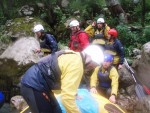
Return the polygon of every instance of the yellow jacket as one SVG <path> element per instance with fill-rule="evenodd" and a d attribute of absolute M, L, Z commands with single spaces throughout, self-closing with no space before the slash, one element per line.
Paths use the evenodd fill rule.
<path fill-rule="evenodd" d="M 77 92 L 77 90 L 79 86 L 83 73 L 83 66 L 82 59 L 80 55 L 80 53 L 74 52 L 74 54 L 67 54 L 67 55 L 65 54 L 58 57 L 58 64 L 62 73 L 61 78 L 61 99 L 62 103 L 64 106 L 67 112 L 68 113 L 82 113 L 79 110 L 79 109 L 76 104 L 75 100 Z"/>
<path fill-rule="evenodd" d="M 111 87 L 112 91 L 111 89 L 111 94 L 113 94 L 117 95 L 118 89 L 118 82 L 119 76 L 117 71 L 115 67 L 112 67 L 109 74 L 109 78 L 112 80 L 111 83 Z M 98 67 L 94 70 L 96 71 L 92 74 L 90 84 L 91 87 L 96 87 L 98 82 L 98 76 L 97 78 L 98 74 L 98 71 L 100 67 Z M 101 71 L 106 71 L 102 68 L 103 70 Z"/>
<path fill-rule="evenodd" d="M 84 31 L 91 37 L 95 37 L 93 36 L 97 34 L 103 33 L 103 30 L 100 30 L 100 32 L 97 28 L 95 31 L 94 27 L 91 26 L 93 25 L 89 25 Z M 110 29 L 110 27 L 106 25 L 104 31 L 104 38 L 107 38 L 108 36 L 108 32 Z"/>

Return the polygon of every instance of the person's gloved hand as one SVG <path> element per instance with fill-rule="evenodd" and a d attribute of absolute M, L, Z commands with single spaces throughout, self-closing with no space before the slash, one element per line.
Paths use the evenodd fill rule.
<path fill-rule="evenodd" d="M 90 90 L 90 92 L 96 94 L 97 92 L 96 88 L 94 87 L 93 86 Z"/>
<path fill-rule="evenodd" d="M 109 99 L 109 101 L 115 104 L 116 103 L 116 99 L 115 95 L 111 95 Z"/>
<path fill-rule="evenodd" d="M 123 68 L 122 64 L 119 64 L 118 69 L 122 69 Z"/>
<path fill-rule="evenodd" d="M 95 21 L 91 24 L 93 28 L 94 27 L 96 26 L 96 22 Z"/>
<path fill-rule="evenodd" d="M 36 53 L 40 53 L 41 51 L 41 49 L 37 48 L 39 49 L 34 49 L 33 52 Z"/>

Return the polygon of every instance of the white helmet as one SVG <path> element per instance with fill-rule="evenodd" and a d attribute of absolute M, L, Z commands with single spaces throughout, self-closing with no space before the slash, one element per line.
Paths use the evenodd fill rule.
<path fill-rule="evenodd" d="M 70 22 L 69 27 L 79 26 L 79 22 L 76 20 L 74 20 Z"/>
<path fill-rule="evenodd" d="M 33 32 L 36 33 L 34 32 L 44 31 L 44 27 L 40 24 L 39 24 L 35 26 L 34 25 Z"/>
<path fill-rule="evenodd" d="M 90 45 L 86 47 L 83 51 L 83 52 L 91 57 L 92 61 L 93 61 L 99 65 L 104 61 L 104 55 L 102 50 L 99 46 L 95 45 Z"/>
<path fill-rule="evenodd" d="M 104 18 L 99 18 L 97 21 L 97 23 L 105 23 L 105 22 Z"/>

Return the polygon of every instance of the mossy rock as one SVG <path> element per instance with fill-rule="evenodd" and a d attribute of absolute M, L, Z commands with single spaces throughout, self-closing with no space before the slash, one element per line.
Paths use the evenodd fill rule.
<path fill-rule="evenodd" d="M 13 80 L 13 82 L 17 84 L 18 82 L 19 84 L 19 79 L 25 72 L 29 67 L 32 67 L 30 66 L 34 64 L 32 63 L 33 64 L 22 65 L 18 65 L 17 62 L 12 59 L 0 59 L 0 68 L 1 66 L 0 71 L 0 80 L 5 80 L 6 78 L 9 79 Z"/>
<path fill-rule="evenodd" d="M 53 31 L 48 24 L 43 21 L 40 19 L 35 17 L 31 17 L 27 16 L 27 17 L 16 18 L 13 20 L 8 21 L 6 24 L 5 32 L 6 31 L 8 32 L 6 33 L 12 37 L 18 37 L 23 35 L 24 36 L 34 36 L 34 32 L 33 34 L 32 30 L 35 24 L 42 24 L 44 26 L 45 30 L 45 31 L 52 32 L 53 32 Z"/>

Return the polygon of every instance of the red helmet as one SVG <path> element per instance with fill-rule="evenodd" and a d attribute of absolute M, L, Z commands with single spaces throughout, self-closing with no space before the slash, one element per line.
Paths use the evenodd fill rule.
<path fill-rule="evenodd" d="M 117 38 L 118 34 L 118 33 L 115 29 L 111 29 L 108 31 L 108 35 L 109 34 L 115 38 Z"/>

